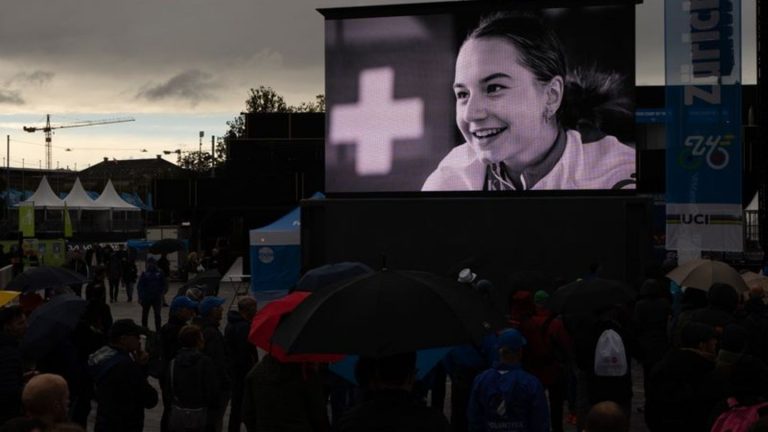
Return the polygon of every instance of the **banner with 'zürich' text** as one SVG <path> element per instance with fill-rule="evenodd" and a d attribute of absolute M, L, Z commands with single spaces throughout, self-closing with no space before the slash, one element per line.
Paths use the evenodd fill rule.
<path fill-rule="evenodd" d="M 665 46 L 667 125 L 666 174 L 666 247 L 671 250 L 702 251 L 743 251 L 742 219 L 741 84 L 740 0 L 666 0 L 665 5 Z"/>

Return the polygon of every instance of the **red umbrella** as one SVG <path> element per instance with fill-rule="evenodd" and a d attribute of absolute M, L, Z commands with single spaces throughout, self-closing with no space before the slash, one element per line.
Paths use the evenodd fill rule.
<path fill-rule="evenodd" d="M 271 302 L 256 313 L 252 321 L 248 338 L 249 341 L 256 346 L 268 352 L 274 357 L 280 361 L 285 362 L 315 362 L 322 363 L 335 362 L 344 358 L 344 355 L 334 354 L 287 354 L 283 348 L 273 343 L 271 339 L 282 317 L 290 313 L 307 297 L 312 293 L 308 292 L 302 292 L 296 291 L 280 299 Z"/>

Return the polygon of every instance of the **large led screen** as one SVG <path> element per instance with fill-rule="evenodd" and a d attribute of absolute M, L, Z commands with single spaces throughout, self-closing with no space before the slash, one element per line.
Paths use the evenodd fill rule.
<path fill-rule="evenodd" d="M 455 2 L 406 7 L 325 10 L 327 126 L 325 152 L 327 193 L 569 190 L 614 190 L 635 188 L 634 106 L 635 36 L 634 4 L 537 8 L 528 3 Z"/>

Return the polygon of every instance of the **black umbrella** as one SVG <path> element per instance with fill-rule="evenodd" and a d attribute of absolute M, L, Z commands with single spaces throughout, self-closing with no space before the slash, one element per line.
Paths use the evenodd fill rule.
<path fill-rule="evenodd" d="M 364 274 L 372 273 L 374 271 L 368 266 L 359 262 L 341 262 L 339 263 L 329 264 L 314 268 L 306 272 L 301 278 L 297 284 L 296 291 L 301 291 L 314 292 L 323 287 L 329 285 L 343 282 Z"/>
<path fill-rule="evenodd" d="M 324 287 L 309 296 L 278 326 L 272 340 L 290 353 L 339 353 L 378 356 L 438 347 L 480 342 L 487 333 L 504 325 L 504 319 L 474 289 L 450 279 L 423 272 L 384 270 L 355 278 L 348 282 Z"/>
<path fill-rule="evenodd" d="M 28 320 L 28 328 L 21 342 L 20 347 L 25 356 L 34 359 L 38 359 L 44 356 L 47 352 L 58 344 L 61 338 L 66 337 L 67 333 L 75 328 L 86 308 L 87 302 L 83 299 L 73 294 L 62 294 L 54 297 L 33 311 Z"/>
<path fill-rule="evenodd" d="M 551 296 L 548 302 L 548 306 L 553 312 L 574 315 L 590 315 L 614 306 L 629 303 L 634 299 L 635 295 L 626 285 L 621 282 L 607 279 L 596 278 L 588 280 L 580 280 L 561 287 Z"/>
<path fill-rule="evenodd" d="M 6 289 L 13 291 L 29 292 L 39 290 L 49 289 L 76 284 L 81 284 L 86 282 L 86 277 L 78 273 L 65 268 L 44 266 L 32 267 L 15 277 L 8 285 Z"/>
<path fill-rule="evenodd" d="M 156 254 L 171 253 L 182 250 L 186 249 L 185 243 L 178 239 L 170 239 L 162 239 L 155 242 L 151 245 L 149 249 L 150 253 Z"/>
<path fill-rule="evenodd" d="M 187 282 L 182 286 L 180 287 L 177 295 L 184 295 L 188 289 L 196 287 L 201 289 L 207 295 L 212 295 L 218 292 L 220 283 L 222 276 L 215 268 L 198 274 L 191 280 Z"/>

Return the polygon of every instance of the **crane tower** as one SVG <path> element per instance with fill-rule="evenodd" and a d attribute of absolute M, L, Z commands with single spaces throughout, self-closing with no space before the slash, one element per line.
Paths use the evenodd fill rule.
<path fill-rule="evenodd" d="M 50 121 L 50 114 L 46 114 L 46 124 L 42 127 L 30 127 L 24 126 L 23 130 L 30 133 L 40 131 L 45 132 L 46 162 L 46 169 L 51 170 L 52 154 L 52 130 L 55 129 L 80 127 L 98 125 L 119 123 L 135 121 L 135 119 L 130 117 L 124 118 L 109 119 L 92 121 L 83 121 L 60 125 L 51 126 Z"/>

